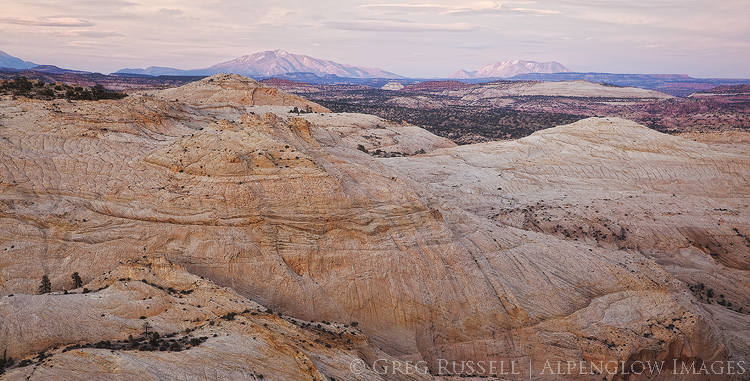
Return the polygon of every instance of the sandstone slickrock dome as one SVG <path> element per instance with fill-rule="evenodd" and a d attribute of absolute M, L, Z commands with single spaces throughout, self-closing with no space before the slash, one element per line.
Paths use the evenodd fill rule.
<path fill-rule="evenodd" d="M 8 369 L 8 379 L 97 378 L 116 376 L 131 379 L 214 378 L 317 379 L 433 379 L 442 361 L 515 361 L 535 378 L 546 361 L 673 361 L 741 361 L 750 355 L 748 180 L 750 161 L 745 155 L 718 152 L 705 144 L 657 133 L 622 119 L 591 119 L 537 133 L 519 141 L 458 147 L 419 128 L 364 115 L 326 113 L 322 107 L 236 76 L 218 75 L 180 88 L 134 94 L 120 101 L 79 102 L 1 99 L 0 110 L 0 346 L 17 361 L 46 352 L 26 366 Z M 144 321 L 155 331 L 184 345 L 181 351 L 147 351 L 132 342 L 142 334 Z M 381 374 L 375 360 L 425 362 L 432 374 Z M 53 294 L 33 295 L 44 274 L 51 279 Z M 623 374 L 573 374 L 575 379 L 623 379 Z M 70 290 L 72 272 L 79 272 L 88 291 Z M 311 106 L 315 113 L 289 114 L 290 106 Z M 353 360 L 367 364 L 360 374 L 351 370 Z M 370 154 L 378 150 L 396 158 L 380 158 Z"/>
<path fill-rule="evenodd" d="M 231 290 L 220 287 L 160 258 L 130 261 L 86 284 L 98 292 L 70 295 L 25 295 L 12 298 L 4 305 L 2 319 L 8 323 L 6 340 L 9 354 L 32 350 L 43 351 L 61 343 L 97 342 L 93 348 L 66 350 L 54 355 L 41 366 L 21 368 L 9 374 L 9 379 L 105 379 L 113 376 L 124 379 L 257 379 L 261 378 L 326 380 L 325 376 L 346 379 L 349 372 L 349 363 L 360 358 L 393 358 L 370 346 L 366 338 L 355 328 L 333 323 L 312 323 L 277 315 Z M 143 332 L 143 319 L 138 316 L 146 317 L 154 332 L 167 333 L 162 343 L 183 343 L 190 349 L 180 352 L 160 352 L 139 351 L 140 346 L 127 342 L 129 336 L 137 336 Z M 378 377 L 371 369 L 362 373 L 363 378 Z"/>
<path fill-rule="evenodd" d="M 160 98 L 170 100 L 176 100 L 192 104 L 197 103 L 217 103 L 221 104 L 234 103 L 242 105 L 251 105 L 295 106 L 304 109 L 309 107 L 315 112 L 330 112 L 326 108 L 297 96 L 280 91 L 275 88 L 267 86 L 249 78 L 234 74 L 218 74 L 180 87 L 158 91 L 153 95 Z"/>

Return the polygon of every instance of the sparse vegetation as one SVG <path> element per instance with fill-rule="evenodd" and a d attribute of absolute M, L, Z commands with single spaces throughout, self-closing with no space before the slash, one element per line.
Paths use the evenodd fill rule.
<path fill-rule="evenodd" d="M 5 369 L 10 367 L 14 365 L 14 359 L 11 357 L 6 357 L 7 355 L 7 350 L 4 350 L 3 356 L 0 360 L 0 375 L 4 373 Z"/>
<path fill-rule="evenodd" d="M 106 89 L 103 85 L 98 84 L 90 88 L 82 86 L 73 86 L 65 84 L 60 84 L 46 83 L 40 79 L 35 82 L 30 81 L 24 76 L 20 76 L 9 80 L 0 81 L 0 95 L 7 95 L 20 96 L 35 99 L 43 99 L 47 100 L 56 99 L 85 100 L 97 101 L 107 99 L 121 99 L 127 96 L 126 94 Z"/>
<path fill-rule="evenodd" d="M 177 352 L 197 346 L 208 340 L 208 336 L 194 337 L 187 333 L 185 335 L 179 336 L 175 333 L 160 335 L 156 332 L 146 333 L 139 337 L 134 337 L 130 334 L 126 340 L 116 341 L 105 340 L 95 343 L 78 344 L 69 346 L 63 349 L 63 352 L 77 349 L 88 348 L 97 348 L 115 350 L 167 351 L 173 351 Z"/>
<path fill-rule="evenodd" d="M 747 313 L 746 309 L 738 304 L 742 303 L 734 303 L 726 298 L 724 294 L 717 294 L 713 288 L 708 287 L 703 283 L 699 283 L 695 284 L 689 284 L 688 287 L 693 294 L 699 301 L 710 304 L 715 303 L 733 311 L 740 313 Z"/>
<path fill-rule="evenodd" d="M 404 121 L 426 129 L 434 134 L 448 138 L 460 144 L 466 144 L 494 140 L 514 139 L 524 137 L 536 131 L 564 124 L 572 123 L 586 116 L 546 112 L 532 112 L 518 111 L 506 108 L 450 106 L 446 107 L 425 109 L 390 106 L 386 103 L 378 104 L 365 104 L 347 103 L 336 101 L 329 101 L 318 99 L 317 102 L 322 104 L 334 112 L 348 112 L 372 114 L 386 119 L 400 122 Z"/>
<path fill-rule="evenodd" d="M 559 96 L 510 96 L 497 98 L 463 99 L 461 91 L 470 85 L 463 84 L 434 84 L 435 89 L 429 86 L 430 82 L 424 82 L 422 88 L 397 92 L 332 85 L 319 87 L 322 91 L 297 94 L 310 98 L 336 112 L 357 112 L 371 114 L 398 122 L 405 121 L 462 144 L 481 142 L 491 140 L 516 139 L 526 136 L 536 131 L 594 116 L 615 116 L 633 120 L 653 129 L 670 133 L 691 131 L 746 130 L 750 127 L 750 99 L 743 90 L 742 86 L 726 86 L 719 96 L 664 99 L 659 100 L 651 99 Z M 443 95 L 445 89 L 458 92 L 458 95 Z M 506 86 L 516 86 L 515 81 Z"/>
<path fill-rule="evenodd" d="M 236 319 L 234 318 L 239 314 L 236 312 L 230 312 L 226 314 L 222 316 L 221 315 L 221 319 L 229 321 Z"/>

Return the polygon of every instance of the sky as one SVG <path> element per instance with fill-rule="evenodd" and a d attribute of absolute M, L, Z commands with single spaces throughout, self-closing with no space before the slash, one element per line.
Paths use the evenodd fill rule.
<path fill-rule="evenodd" d="M 260 51 L 282 49 L 291 52 L 358 66 L 376 67 L 409 77 L 447 77 L 458 69 L 475 70 L 487 64 L 508 60 L 558 61 L 574 71 L 624 73 L 675 73 L 701 77 L 750 78 L 750 0 L 570 0 L 502 1 L 328 0 L 324 2 L 293 0 L 256 1 L 248 0 L 0 0 L 0 50 L 25 60 L 67 68 L 107 73 L 126 68 L 165 66 L 183 69 L 197 69 Z"/>

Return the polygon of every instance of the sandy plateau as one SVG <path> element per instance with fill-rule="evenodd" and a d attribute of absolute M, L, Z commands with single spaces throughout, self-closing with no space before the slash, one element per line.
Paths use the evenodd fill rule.
<path fill-rule="evenodd" d="M 457 146 L 422 129 L 366 115 L 328 113 L 324 107 L 236 75 L 218 75 L 178 88 L 137 93 L 118 101 L 0 99 L 0 348 L 17 362 L 1 376 L 10 379 L 275 379 L 279 380 L 452 379 L 453 373 L 439 375 L 441 361 L 516 361 L 525 373 L 504 378 L 561 379 L 559 375 L 540 374 L 546 361 L 667 362 L 703 363 L 750 360 L 750 182 L 749 140 L 720 136 L 670 136 L 619 118 L 592 118 L 546 130 L 516 141 Z M 383 372 L 382 364 L 403 364 L 408 361 L 429 366 L 430 374 Z M 584 380 L 647 379 L 644 375 L 573 373 L 563 378 Z M 51 279 L 53 293 L 34 295 L 44 274 Z M 700 375 L 700 379 L 746 379 L 746 375 Z M 84 287 L 72 289 L 71 273 L 82 276 Z M 699 379 L 681 375 L 661 375 L 659 379 Z M 494 374 L 464 371 L 465 376 L 490 376 Z M 289 113 L 294 106 L 313 113 Z"/>

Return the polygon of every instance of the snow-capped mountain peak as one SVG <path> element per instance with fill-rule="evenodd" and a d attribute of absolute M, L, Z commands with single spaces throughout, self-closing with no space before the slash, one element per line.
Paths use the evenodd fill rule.
<path fill-rule="evenodd" d="M 309 72 L 320 76 L 335 75 L 342 77 L 367 78 L 401 78 L 400 76 L 375 68 L 368 68 L 336 63 L 332 61 L 320 59 L 304 55 L 292 54 L 282 49 L 271 51 L 266 51 L 240 57 L 236 59 L 211 66 L 207 70 L 214 72 L 223 72 L 254 76 L 271 76 L 297 72 Z"/>
<path fill-rule="evenodd" d="M 350 78 L 388 78 L 392 79 L 403 78 L 399 75 L 376 68 L 359 67 L 316 58 L 304 55 L 293 54 L 281 49 L 270 51 L 265 51 L 243 56 L 202 69 L 184 70 L 159 67 L 151 67 L 144 69 L 124 69 L 117 72 L 121 74 L 125 73 L 153 75 L 211 75 L 219 73 L 227 73 L 258 77 L 269 77 L 294 73 L 310 73 L 320 76 L 333 75 Z"/>
<path fill-rule="evenodd" d="M 454 73 L 450 78 L 458 78 L 462 79 L 471 78 L 509 78 L 520 74 L 535 73 L 549 73 L 570 72 L 571 70 L 556 61 L 544 62 L 521 60 L 515 60 L 513 61 L 504 61 L 486 65 L 475 72 L 471 72 L 464 70 L 460 70 Z"/>

